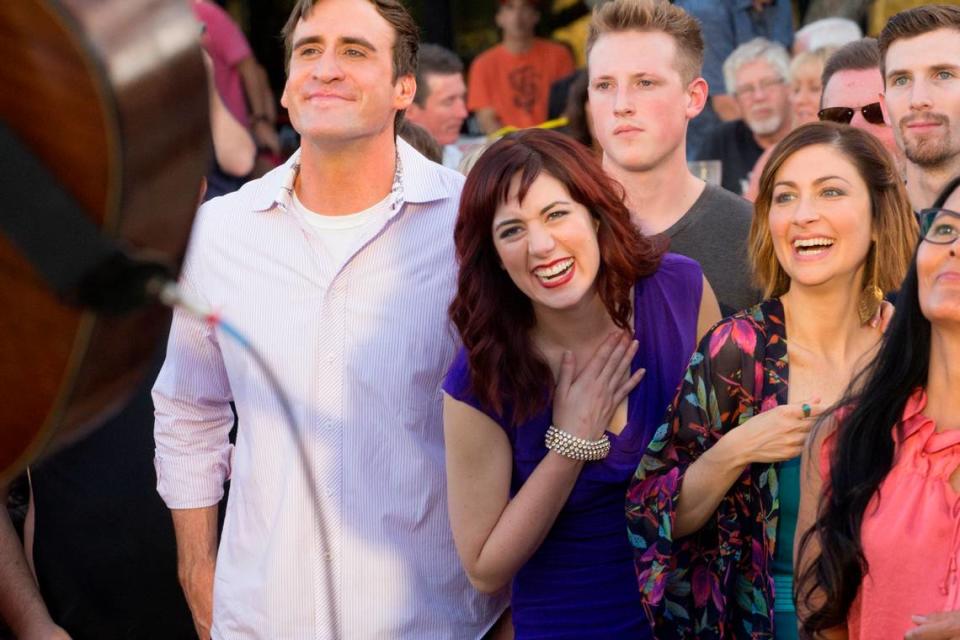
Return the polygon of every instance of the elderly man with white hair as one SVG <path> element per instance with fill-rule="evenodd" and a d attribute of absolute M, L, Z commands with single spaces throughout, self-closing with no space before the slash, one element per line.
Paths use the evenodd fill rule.
<path fill-rule="evenodd" d="M 724 90 L 722 64 L 737 47 L 757 37 L 763 37 L 789 48 L 792 44 L 794 36 L 792 3 L 788 0 L 670 0 L 677 6 L 696 18 L 701 24 L 704 42 L 704 59 L 702 75 L 709 85 L 709 99 L 701 113 L 689 123 L 687 145 L 688 157 L 696 159 L 699 155 L 702 143 L 721 122 L 735 120 L 740 117 L 739 108 L 733 95 Z"/>
<path fill-rule="evenodd" d="M 721 185 L 736 194 L 743 194 L 751 170 L 764 151 L 778 142 L 788 133 L 791 127 L 788 78 L 790 61 L 789 55 L 783 46 L 762 38 L 756 38 L 738 47 L 724 62 L 723 71 L 727 92 L 735 97 L 741 112 L 741 119 L 724 123 L 714 130 L 704 142 L 698 155 L 699 160 L 721 160 Z"/>

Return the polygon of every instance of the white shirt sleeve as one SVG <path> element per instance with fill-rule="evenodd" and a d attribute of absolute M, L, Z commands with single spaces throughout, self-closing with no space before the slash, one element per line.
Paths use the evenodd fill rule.
<path fill-rule="evenodd" d="M 228 438 L 234 419 L 230 404 L 232 396 L 216 333 L 207 323 L 177 308 L 173 315 L 165 360 L 152 391 L 155 410 L 155 465 L 160 496 L 170 509 L 199 508 L 217 504 L 223 497 L 223 484 L 229 478 L 232 447 Z M 191 283 L 191 261 L 189 256 L 180 283 L 190 295 L 199 296 L 198 289 Z"/>

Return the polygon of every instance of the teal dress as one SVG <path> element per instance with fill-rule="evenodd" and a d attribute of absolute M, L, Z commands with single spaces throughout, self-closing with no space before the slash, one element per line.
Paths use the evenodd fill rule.
<path fill-rule="evenodd" d="M 779 464 L 778 470 L 780 509 L 773 562 L 773 574 L 775 595 L 774 602 L 775 623 L 774 628 L 776 640 L 798 640 L 797 618 L 793 600 L 793 555 L 794 541 L 800 497 L 800 457 Z"/>

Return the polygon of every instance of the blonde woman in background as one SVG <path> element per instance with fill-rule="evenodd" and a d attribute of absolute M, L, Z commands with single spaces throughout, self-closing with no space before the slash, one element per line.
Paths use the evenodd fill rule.
<path fill-rule="evenodd" d="M 794 127 L 818 121 L 817 114 L 820 108 L 819 104 L 822 91 L 821 78 L 826 61 L 836 49 L 832 47 L 825 47 L 813 51 L 809 51 L 798 54 L 791 60 L 790 73 L 791 92 L 790 97 L 791 111 Z M 759 176 L 762 171 L 762 166 L 760 172 L 754 171 Z"/>

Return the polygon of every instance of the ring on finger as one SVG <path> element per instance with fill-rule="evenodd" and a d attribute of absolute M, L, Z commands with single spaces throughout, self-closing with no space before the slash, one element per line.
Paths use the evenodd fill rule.
<path fill-rule="evenodd" d="M 812 408 L 811 407 L 808 403 L 803 403 L 801 406 L 804 418 L 809 418 L 811 415 Z"/>

